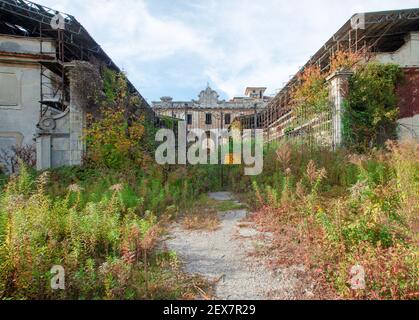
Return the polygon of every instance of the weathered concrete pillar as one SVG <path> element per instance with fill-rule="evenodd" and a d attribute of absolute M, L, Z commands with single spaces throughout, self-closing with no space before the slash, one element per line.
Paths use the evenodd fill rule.
<path fill-rule="evenodd" d="M 84 115 L 82 111 L 76 106 L 71 105 L 70 108 L 70 157 L 69 161 L 70 166 L 74 166 L 81 165 L 85 149 L 84 144 L 83 136 L 84 120 Z"/>
<path fill-rule="evenodd" d="M 346 98 L 349 92 L 349 79 L 354 73 L 350 71 L 339 71 L 330 75 L 327 79 L 329 86 L 330 90 L 329 95 L 330 100 L 332 109 L 332 145 L 334 149 L 341 147 L 343 143 L 343 126 L 344 104 Z"/>
<path fill-rule="evenodd" d="M 52 146 L 51 145 L 52 141 L 51 136 L 50 134 L 42 134 L 36 137 L 36 146 L 37 166 L 37 170 L 42 171 L 42 170 L 46 170 L 51 168 L 51 150 Z"/>
<path fill-rule="evenodd" d="M 78 81 L 71 76 L 70 77 L 70 114 L 69 127 L 70 131 L 69 156 L 69 166 L 77 166 L 82 165 L 83 157 L 85 153 L 85 143 L 83 135 L 84 135 L 85 121 L 85 114 L 83 102 L 80 101 L 80 93 L 77 92 L 76 85 L 75 81 Z M 73 65 L 67 65 L 69 69 L 73 67 Z M 73 73 L 69 72 L 70 76 Z"/>

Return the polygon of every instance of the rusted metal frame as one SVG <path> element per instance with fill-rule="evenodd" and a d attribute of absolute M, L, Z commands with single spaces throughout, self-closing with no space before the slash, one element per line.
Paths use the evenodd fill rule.
<path fill-rule="evenodd" d="M 57 11 L 47 7 L 36 4 L 30 1 L 24 0 L 17 1 L 15 0 L 0 0 L 0 9 L 8 12 L 31 20 L 37 23 L 41 23 L 45 25 L 50 25 L 51 18 L 57 13 Z M 73 23 L 77 24 L 77 20 L 72 16 L 65 13 L 60 14 L 66 19 L 66 23 L 68 26 L 68 31 L 76 34 L 80 33 L 80 28 L 74 28 Z M 78 29 L 78 31 L 75 30 Z"/>
<path fill-rule="evenodd" d="M 366 32 L 361 36 L 359 35 L 360 31 L 351 29 L 338 38 L 334 39 L 334 40 L 330 46 L 325 46 L 324 50 L 325 52 L 315 61 L 310 60 L 308 64 L 314 65 L 316 64 L 321 66 L 323 61 L 326 57 L 334 54 L 335 50 L 340 50 L 346 46 L 342 46 L 346 42 L 348 43 L 347 50 L 351 52 L 353 51 L 357 52 L 366 48 L 368 43 L 367 39 L 368 39 Z M 407 14 L 414 19 L 418 16 L 419 18 L 419 10 L 416 14 L 411 13 Z M 292 79 L 285 87 L 282 91 L 286 90 L 292 86 Z M 330 61 L 321 69 L 326 70 L 330 67 Z M 282 96 L 282 92 L 280 92 L 278 96 Z M 376 23 L 380 23 L 383 21 L 379 21 Z M 355 33 L 354 38 L 352 33 Z M 408 17 L 404 17 L 405 19 Z M 362 42 L 362 46 L 360 45 Z"/>
<path fill-rule="evenodd" d="M 386 13 L 387 12 L 372 14 L 371 16 L 370 14 L 366 16 L 366 23 L 369 24 L 378 24 L 383 22 L 384 21 L 389 21 L 410 20 L 419 19 L 419 10 L 415 9 L 411 10 L 407 10 L 405 11 L 401 10 L 396 12 L 392 12 L 390 11 Z"/>
<path fill-rule="evenodd" d="M 15 0 L 0 0 L 0 10 L 11 14 L 10 17 L 17 21 L 21 21 L 22 26 L 28 30 L 33 29 L 36 34 L 37 24 L 46 26 L 46 28 L 50 28 L 50 24 L 51 18 L 55 15 L 56 11 L 46 7 L 37 5 L 27 0 L 19 2 Z M 62 14 L 66 21 L 66 34 L 64 35 L 66 43 L 79 48 L 83 51 L 82 57 L 85 58 L 86 52 L 96 53 L 101 55 L 101 60 L 113 69 L 119 71 L 119 69 L 101 48 L 95 42 L 83 27 L 73 16 L 63 13 Z M 130 81 L 127 82 L 132 92 L 137 91 L 135 88 Z M 87 48 L 84 44 L 84 42 L 93 43 L 94 47 Z M 150 110 L 148 104 L 138 92 L 137 94 Z M 75 36 L 81 37 L 77 40 L 73 37 Z M 67 33 L 71 33 L 70 37 Z"/>

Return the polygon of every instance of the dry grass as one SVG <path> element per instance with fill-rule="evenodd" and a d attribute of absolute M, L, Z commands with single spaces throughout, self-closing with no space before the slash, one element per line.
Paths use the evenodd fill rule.
<path fill-rule="evenodd" d="M 182 225 L 185 230 L 204 230 L 213 232 L 214 231 L 218 230 L 220 227 L 220 220 L 217 214 L 212 214 L 206 215 L 200 214 L 198 215 L 194 215 L 188 216 L 183 219 Z"/>
<path fill-rule="evenodd" d="M 233 201 L 217 201 L 208 197 L 207 195 L 202 195 L 185 214 L 182 220 L 182 225 L 185 230 L 203 230 L 212 232 L 218 230 L 220 226 L 221 221 L 220 220 L 219 214 L 224 212 L 245 209 L 247 205 L 239 204 Z"/>
<path fill-rule="evenodd" d="M 305 270 L 298 273 L 297 278 L 299 279 L 295 293 L 297 299 L 330 300 L 338 300 L 339 296 L 333 286 L 325 280 L 324 275 L 320 271 L 314 262 L 313 257 L 314 251 L 318 251 L 318 247 L 313 240 L 313 238 L 304 234 L 301 229 L 301 221 L 291 207 L 276 209 L 272 209 L 266 207 L 252 215 L 251 218 L 259 227 L 261 231 L 273 233 L 272 243 L 268 246 L 254 252 L 253 254 L 259 258 L 264 260 L 269 269 L 274 270 L 282 269 L 287 270 L 292 270 L 296 266 L 304 266 Z M 309 288 L 312 296 L 308 297 L 304 292 Z"/>
<path fill-rule="evenodd" d="M 320 154 L 307 154 L 318 161 L 311 160 L 298 168 L 293 168 L 293 174 L 303 178 L 293 188 L 295 195 L 290 201 L 281 202 L 280 206 L 269 198 L 269 189 L 260 184 L 255 186 L 255 197 L 262 199 L 258 211 L 253 217 L 263 230 L 274 234 L 273 246 L 267 251 L 257 253 L 269 256 L 269 262 L 274 269 L 289 265 L 302 264 L 310 271 L 308 275 L 321 284 L 321 298 L 332 296 L 334 292 L 345 299 L 388 299 L 397 300 L 414 299 L 418 297 L 418 267 L 417 250 L 418 192 L 419 146 L 416 142 L 407 141 L 399 143 L 389 142 L 386 151 L 374 151 L 365 155 L 353 155 L 339 162 L 337 167 L 339 156 L 331 155 L 330 161 L 324 163 L 319 161 Z M 353 290 L 351 283 L 353 276 L 351 272 L 353 266 L 362 266 L 365 271 L 366 286 L 364 290 Z M 339 172 L 341 167 L 351 168 L 346 172 Z M 344 180 L 330 178 L 340 176 Z M 356 179 L 350 179 L 354 172 Z"/>

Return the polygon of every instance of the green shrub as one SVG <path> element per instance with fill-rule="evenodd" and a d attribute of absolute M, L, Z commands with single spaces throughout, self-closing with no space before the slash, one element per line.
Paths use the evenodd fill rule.
<path fill-rule="evenodd" d="M 292 145 L 280 145 L 277 150 L 269 149 L 264 173 L 252 179 L 253 195 L 247 199 L 250 207 L 256 198 L 261 214 L 266 215 L 270 227 L 282 232 L 284 224 L 292 222 L 292 227 L 298 227 L 302 241 L 312 239 L 312 244 L 313 263 L 321 266 L 326 276 L 343 296 L 372 299 L 407 299 L 414 298 L 418 288 L 418 262 L 416 249 L 419 200 L 418 196 L 419 184 L 419 146 L 417 142 L 408 141 L 397 144 L 389 141 L 387 151 L 372 150 L 369 154 L 350 154 L 342 150 L 334 152 L 320 148 L 304 148 Z M 361 265 L 365 268 L 367 279 L 367 289 L 359 291 L 352 291 L 349 284 L 351 278 L 349 270 L 355 265 Z M 240 185 L 239 176 L 234 175 L 231 186 Z"/>
<path fill-rule="evenodd" d="M 170 205 L 177 204 L 183 198 L 191 199 L 190 195 L 182 190 L 183 184 L 170 185 L 156 177 L 151 177 L 147 180 L 139 174 L 135 180 L 139 179 L 140 184 L 113 183 L 124 176 L 111 171 L 91 176 L 83 170 L 72 168 L 65 168 L 53 171 L 51 180 L 48 171 L 37 178 L 22 167 L 19 176 L 11 178 L 0 198 L 0 299 L 8 298 L 19 299 L 136 299 L 149 298 L 154 295 L 164 298 L 178 298 L 190 288 L 178 281 L 179 266 L 174 266 L 169 256 L 162 260 L 162 256 L 153 250 L 158 234 L 158 221 L 156 215 L 163 214 Z M 62 265 L 66 273 L 66 290 L 57 292 L 50 289 L 51 269 L 55 265 Z M 65 189 L 61 184 L 64 180 L 70 183 Z M 175 191 L 175 196 L 169 197 L 170 191 Z M 167 283 L 172 283 L 173 289 L 167 287 Z M 58 194 L 50 194 L 51 190 L 58 191 Z"/>
<path fill-rule="evenodd" d="M 387 139 L 391 139 L 396 137 L 396 122 L 399 112 L 397 105 L 396 85 L 400 82 L 403 76 L 402 70 L 399 65 L 391 64 L 368 63 L 357 70 L 350 80 L 350 89 L 346 109 L 344 132 L 347 145 L 355 148 L 359 150 L 367 150 L 372 146 L 378 145 L 383 146 Z"/>

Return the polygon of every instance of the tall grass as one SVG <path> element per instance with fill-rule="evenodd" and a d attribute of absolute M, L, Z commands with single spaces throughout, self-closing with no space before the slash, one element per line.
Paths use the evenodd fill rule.
<path fill-rule="evenodd" d="M 175 254 L 156 251 L 161 221 L 193 207 L 201 193 L 223 189 L 220 174 L 224 173 L 225 188 L 237 192 L 258 214 L 259 221 L 280 234 L 285 227 L 295 229 L 301 243 L 311 255 L 309 263 L 312 268 L 321 271 L 323 278 L 331 283 L 342 296 L 352 298 L 379 299 L 413 299 L 418 297 L 418 273 L 419 153 L 418 143 L 410 141 L 397 144 L 389 141 L 386 150 L 373 150 L 367 155 L 351 154 L 344 150 L 334 152 L 328 149 L 298 145 L 271 145 L 265 149 L 264 173 L 255 177 L 243 176 L 243 168 L 239 166 L 225 167 L 223 172 L 219 166 L 163 167 L 150 164 L 138 169 L 134 164 L 122 169 L 83 167 L 64 168 L 39 175 L 29 171 L 23 165 L 19 175 L 4 181 L 0 193 L 0 299 L 128 299 L 193 297 L 193 281 L 179 272 L 179 262 Z M 62 264 L 66 272 L 66 291 L 51 290 L 51 267 Z M 351 268 L 358 265 L 366 270 L 366 290 L 352 290 L 351 285 Z"/>
<path fill-rule="evenodd" d="M 165 178 L 164 170 L 151 170 L 147 173 L 133 170 L 124 172 L 103 169 L 99 172 L 88 168 L 65 168 L 37 175 L 28 171 L 23 165 L 18 176 L 11 177 L 0 195 L 0 298 L 15 299 L 138 299 L 161 298 L 174 299 L 193 294 L 193 283 L 181 274 L 177 255 L 160 253 L 155 247 L 161 231 L 161 219 L 168 215 L 175 215 L 193 199 L 198 190 L 194 191 L 193 183 L 175 170 L 170 170 Z M 65 291 L 51 289 L 51 268 L 56 265 L 64 266 L 65 272 Z"/>
<path fill-rule="evenodd" d="M 332 283 L 341 295 L 346 297 L 376 299 L 402 299 L 417 298 L 419 289 L 418 276 L 419 264 L 417 247 L 418 241 L 419 197 L 419 147 L 416 142 L 411 141 L 398 144 L 389 141 L 386 151 L 373 150 L 367 155 L 350 154 L 344 151 L 333 152 L 327 149 L 315 148 L 304 148 L 292 145 L 271 146 L 265 157 L 265 171 L 261 176 L 254 178 L 250 184 L 247 177 L 241 178 L 237 172 L 231 173 L 231 185 L 236 191 L 249 192 L 248 203 L 256 203 L 263 221 L 279 231 L 286 225 L 291 225 L 300 231 L 300 241 L 304 241 L 312 255 L 312 265 L 322 270 L 324 277 Z M 366 290 L 351 290 L 351 267 L 361 265 L 366 271 Z"/>

